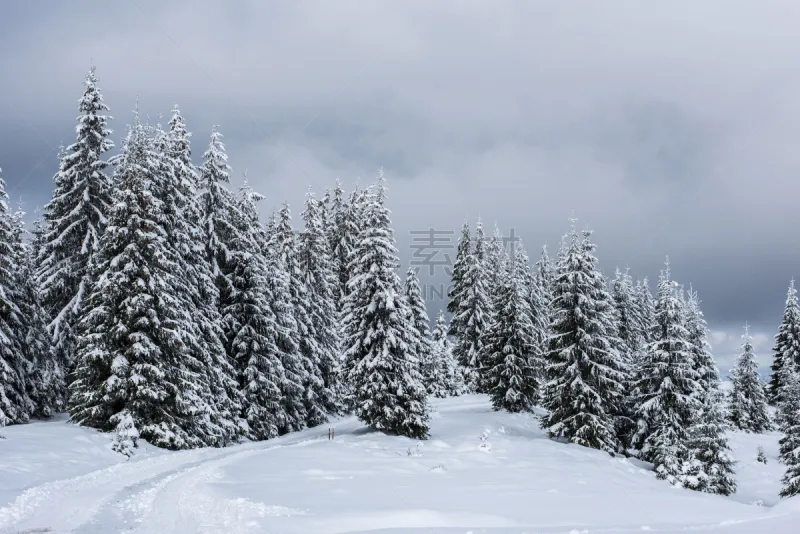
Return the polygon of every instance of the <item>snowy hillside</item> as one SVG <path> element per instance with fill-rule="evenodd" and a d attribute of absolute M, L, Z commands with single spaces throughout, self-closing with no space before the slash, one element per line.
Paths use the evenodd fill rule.
<path fill-rule="evenodd" d="M 227 448 L 173 452 L 143 448 L 130 460 L 110 451 L 108 436 L 59 421 L 4 428 L 6 439 L 0 441 L 0 533 L 40 532 L 243 533 L 271 532 L 301 533 L 390 532 L 502 533 L 579 532 L 681 532 L 688 528 L 727 533 L 791 533 L 800 521 L 800 500 L 778 500 L 782 468 L 777 461 L 777 434 L 753 435 L 735 434 L 731 439 L 737 459 L 738 493 L 729 498 L 677 489 L 655 478 L 645 465 L 598 451 L 547 440 L 531 416 L 492 412 L 485 396 L 469 396 L 436 402 L 430 440 L 421 442 L 369 432 L 353 418 L 337 421 L 335 441 L 327 441 L 327 425 L 268 441 Z M 767 451 L 768 465 L 755 462 L 758 444 Z"/>

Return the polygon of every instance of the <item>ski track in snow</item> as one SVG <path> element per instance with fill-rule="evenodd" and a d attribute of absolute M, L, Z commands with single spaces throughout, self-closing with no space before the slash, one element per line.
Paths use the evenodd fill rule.
<path fill-rule="evenodd" d="M 0 534 L 10 534 L 44 532 L 54 533 L 93 532 L 100 533 L 109 532 L 107 525 L 93 520 L 100 516 L 114 515 L 124 523 L 132 523 L 129 531 L 161 533 L 198 532 L 248 532 L 233 525 L 237 516 L 235 508 L 248 508 L 248 502 L 243 499 L 234 500 L 232 507 L 197 489 L 200 483 L 209 481 L 219 467 L 235 461 L 289 445 L 264 442 L 258 444 L 219 449 L 203 449 L 183 452 L 178 455 L 166 455 L 139 461 L 124 462 L 77 477 L 49 482 L 26 490 L 9 505 L 0 509 Z M 316 441 L 307 437 L 304 433 L 287 437 L 292 445 Z M 120 496 L 132 492 L 131 496 L 120 501 Z M 116 513 L 103 508 L 109 506 L 116 508 Z M 145 490 L 135 491 L 140 486 L 148 486 Z M 136 523 L 145 523 L 138 529 L 134 528 Z M 212 529 L 219 523 L 221 530 Z M 39 512 L 46 507 L 46 514 Z M 178 504 L 170 510 L 170 504 Z"/>

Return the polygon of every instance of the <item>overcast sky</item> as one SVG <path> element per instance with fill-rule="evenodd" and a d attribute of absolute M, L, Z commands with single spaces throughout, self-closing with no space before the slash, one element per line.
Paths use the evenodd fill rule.
<path fill-rule="evenodd" d="M 429 230 L 457 232 L 465 217 L 516 231 L 534 258 L 544 242 L 554 251 L 571 213 L 594 229 L 601 266 L 608 276 L 617 265 L 654 281 L 667 254 L 676 279 L 697 289 L 712 330 L 714 350 L 725 373 L 738 347 L 742 324 L 751 323 L 762 367 L 768 365 L 771 339 L 781 317 L 788 281 L 800 271 L 800 212 L 797 208 L 800 170 L 800 33 L 800 1 L 512 2 L 493 1 L 359 2 L 71 1 L 28 0 L 0 5 L 0 70 L 3 74 L 0 107 L 0 164 L 13 202 L 22 199 L 28 212 L 50 199 L 58 145 L 72 142 L 82 81 L 92 61 L 111 112 L 117 145 L 138 99 L 141 112 L 155 122 L 179 102 L 194 135 L 194 155 L 201 155 L 213 124 L 218 124 L 227 144 L 236 188 L 245 169 L 252 185 L 266 196 L 264 215 L 286 198 L 298 211 L 308 186 L 322 192 L 339 177 L 349 189 L 358 177 L 365 183 L 385 168 L 398 243 L 404 263 L 413 256 L 411 231 Z"/>

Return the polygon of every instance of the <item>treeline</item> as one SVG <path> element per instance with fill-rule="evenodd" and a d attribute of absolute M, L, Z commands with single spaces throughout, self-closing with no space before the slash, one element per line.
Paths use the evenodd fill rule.
<path fill-rule="evenodd" d="M 415 270 L 401 283 L 382 175 L 374 185 L 346 194 L 339 185 L 318 199 L 309 191 L 302 214 L 303 230 L 296 231 L 286 202 L 263 226 L 255 209 L 262 196 L 245 184 L 236 195 L 229 190 L 230 170 L 221 134 L 214 129 L 199 168 L 193 166 L 189 132 L 177 106 L 166 128 L 141 122 L 137 112 L 116 156 L 106 158 L 113 147 L 106 106 L 92 68 L 82 95 L 75 143 L 62 150 L 53 195 L 29 240 L 23 239 L 22 217 L 0 204 L 2 303 L 0 422 L 11 425 L 67 409 L 72 422 L 115 433 L 114 448 L 129 455 L 140 439 L 171 449 L 225 445 L 245 439 L 265 439 L 323 423 L 333 414 L 353 412 L 376 429 L 418 437 L 427 436 L 428 396 L 460 393 L 460 375 L 452 358 L 442 315 L 432 334 Z"/>
<path fill-rule="evenodd" d="M 630 274 L 617 269 L 609 284 L 599 270 L 590 230 L 578 231 L 575 224 L 564 237 L 557 258 L 551 261 L 545 247 L 537 264 L 532 267 L 520 239 L 509 244 L 498 229 L 488 238 L 479 220 L 473 237 L 468 223 L 464 224 L 454 264 L 448 309 L 453 315 L 449 333 L 455 337 L 454 353 L 465 370 L 466 382 L 470 390 L 489 394 L 495 409 L 514 412 L 531 411 L 535 405 L 545 409 L 540 423 L 552 438 L 603 450 L 613 454 L 633 455 L 652 463 L 658 477 L 691 489 L 727 495 L 735 492 L 734 462 L 725 433 L 730 427 L 756 433 L 772 429 L 765 384 L 761 381 L 750 337 L 746 330 L 741 353 L 730 375 L 732 387 L 727 395 L 721 390 L 719 373 L 708 343 L 708 330 L 696 292 L 673 281 L 668 260 L 659 278 L 656 297 L 650 294 L 647 279 L 634 281 Z M 792 283 L 782 326 L 776 340 L 770 398 L 778 407 L 778 421 L 784 433 L 781 443 L 782 462 L 787 466 L 783 495 L 800 493 L 800 385 L 800 312 Z"/>

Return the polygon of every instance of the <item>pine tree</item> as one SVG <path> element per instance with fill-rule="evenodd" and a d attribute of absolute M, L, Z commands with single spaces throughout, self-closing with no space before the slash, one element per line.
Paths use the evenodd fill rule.
<path fill-rule="evenodd" d="M 450 285 L 448 289 L 448 298 L 447 311 L 451 313 L 455 319 L 459 310 L 461 305 L 462 295 L 465 291 L 464 278 L 471 251 L 471 240 L 469 223 L 466 220 L 462 226 L 461 235 L 458 241 L 456 256 L 453 265 Z M 450 334 L 456 336 L 460 336 L 461 330 L 461 326 L 457 319 L 450 322 Z"/>
<path fill-rule="evenodd" d="M 686 305 L 685 324 L 688 334 L 688 340 L 692 357 L 693 368 L 697 376 L 699 399 L 706 406 L 718 402 L 717 393 L 720 387 L 720 376 L 708 343 L 708 328 L 700 307 L 700 302 L 696 292 L 690 288 Z"/>
<path fill-rule="evenodd" d="M 385 186 L 381 172 L 377 186 L 368 198 L 364 213 L 364 226 L 351 259 L 350 269 L 353 275 L 349 282 L 345 341 L 348 377 L 353 389 L 352 405 L 358 418 L 375 429 L 416 438 L 425 438 L 428 434 L 428 405 L 413 349 L 414 335 L 397 273 L 398 262 L 388 210 L 385 205 Z"/>
<path fill-rule="evenodd" d="M 494 409 L 512 412 L 521 412 L 530 410 L 536 398 L 538 387 L 533 349 L 535 330 L 531 318 L 528 298 L 529 292 L 523 287 L 527 284 L 523 277 L 523 270 L 519 268 L 526 257 L 522 253 L 513 255 L 513 264 L 508 265 L 504 276 L 499 280 L 500 286 L 495 304 L 494 319 L 484 335 L 484 344 L 487 355 L 485 386 L 490 396 Z"/>
<path fill-rule="evenodd" d="M 617 352 L 612 299 L 605 286 L 605 281 L 597 266 L 597 260 L 594 254 L 595 245 L 590 242 L 591 231 L 585 229 L 582 240 L 575 231 L 574 221 L 553 282 L 552 318 L 546 365 L 547 381 L 543 395 L 544 405 L 550 412 L 542 418 L 542 425 L 550 436 L 612 453 L 620 448 L 614 426 L 614 416 L 619 412 L 622 399 L 624 375 L 621 361 Z"/>
<path fill-rule="evenodd" d="M 102 157 L 114 146 L 109 137 L 112 132 L 107 126 L 110 117 L 103 114 L 109 109 L 105 104 L 92 66 L 85 81 L 85 90 L 80 101 L 76 141 L 60 154 L 59 170 L 55 176 L 55 189 L 51 200 L 45 207 L 45 228 L 39 253 L 37 278 L 41 290 L 42 302 L 51 319 L 49 329 L 60 357 L 71 370 L 74 362 L 74 328 L 82 301 L 91 284 L 88 267 L 105 228 L 110 207 L 112 183 L 106 172 L 108 164 Z"/>
<path fill-rule="evenodd" d="M 281 256 L 281 260 L 288 274 L 289 292 L 293 310 L 297 335 L 296 340 L 301 358 L 303 384 L 305 391 L 305 403 L 306 425 L 312 427 L 327 421 L 327 410 L 334 402 L 334 393 L 326 390 L 322 375 L 321 352 L 317 341 L 318 337 L 312 317 L 312 305 L 300 266 L 296 237 L 292 225 L 291 213 L 288 203 L 285 202 L 279 211 L 275 230 L 277 250 Z"/>
<path fill-rule="evenodd" d="M 475 247 L 467 258 L 463 278 L 464 289 L 460 297 L 460 307 L 453 317 L 453 321 L 459 325 L 454 349 L 454 353 L 459 362 L 466 370 L 467 387 L 473 391 L 484 391 L 481 384 L 483 367 L 481 359 L 484 353 L 483 344 L 483 337 L 487 324 L 490 319 L 491 309 L 487 287 L 487 277 L 485 271 L 485 264 L 486 258 L 484 248 L 485 241 L 481 222 L 477 221 Z"/>
<path fill-rule="evenodd" d="M 637 311 L 636 315 L 638 320 L 637 329 L 637 336 L 640 340 L 641 346 L 645 350 L 654 340 L 654 332 L 657 331 L 655 319 L 655 305 L 653 297 L 650 292 L 648 279 L 637 280 L 635 288 L 635 302 Z"/>
<path fill-rule="evenodd" d="M 25 379 L 28 396 L 31 400 L 33 409 L 31 416 L 39 418 L 47 418 L 65 409 L 65 394 L 64 371 L 57 358 L 47 331 L 49 319 L 42 306 L 35 277 L 35 255 L 41 235 L 40 224 L 34 223 L 34 241 L 29 245 L 22 239 L 25 232 L 23 219 L 24 213 L 20 210 L 14 216 L 15 227 L 14 238 L 16 253 L 14 260 L 16 275 L 14 284 L 16 291 L 14 299 L 19 310 L 19 323 L 15 332 L 17 344 L 27 367 Z"/>
<path fill-rule="evenodd" d="M 649 345 L 642 361 L 636 388 L 638 394 L 637 403 L 638 428 L 634 438 L 634 445 L 643 451 L 643 458 L 653 463 L 657 477 L 678 484 L 681 480 L 684 461 L 688 458 L 687 444 L 689 431 L 692 423 L 693 412 L 702 407 L 696 396 L 698 388 L 697 375 L 694 371 L 689 334 L 685 327 L 685 315 L 681 300 L 675 290 L 668 259 L 661 275 L 658 287 L 658 299 L 655 306 L 654 341 Z"/>
<path fill-rule="evenodd" d="M 337 283 L 333 288 L 337 311 L 341 311 L 346 294 L 346 288 L 349 275 L 348 271 L 349 257 L 351 253 L 355 237 L 352 233 L 350 207 L 344 196 L 344 192 L 338 179 L 331 200 L 330 213 L 330 219 L 327 223 L 330 259 Z"/>
<path fill-rule="evenodd" d="M 768 414 L 765 389 L 758 372 L 758 367 L 747 325 L 743 336 L 742 353 L 737 359 L 730 376 L 732 387 L 729 398 L 731 423 L 736 428 L 747 432 L 760 433 L 770 430 L 772 425 Z"/>
<path fill-rule="evenodd" d="M 283 368 L 283 379 L 280 385 L 281 395 L 281 420 L 278 427 L 279 433 L 283 434 L 304 428 L 307 418 L 306 407 L 305 372 L 304 359 L 300 351 L 298 339 L 299 335 L 292 296 L 290 274 L 285 262 L 283 251 L 282 237 L 278 233 L 277 216 L 273 213 L 267 231 L 269 240 L 266 250 L 266 260 L 268 288 L 272 298 L 271 307 L 276 321 L 276 343 L 280 360 Z"/>
<path fill-rule="evenodd" d="M 168 243 L 168 221 L 163 203 L 154 193 L 159 163 L 153 140 L 137 121 L 125 143 L 118 173 L 120 179 L 114 194 L 114 207 L 93 262 L 94 284 L 81 316 L 76 368 L 70 390 L 70 416 L 74 422 L 107 431 L 116 430 L 116 448 L 126 454 L 140 437 L 157 446 L 176 449 L 212 444 L 201 432 L 206 426 L 203 421 L 209 410 L 197 389 L 203 377 L 186 364 L 192 357 L 187 348 L 197 346 L 191 331 L 185 328 L 185 319 L 191 314 L 179 292 L 180 261 Z"/>
<path fill-rule="evenodd" d="M 796 371 L 785 375 L 786 381 L 783 385 L 779 396 L 781 400 L 779 406 L 781 429 L 783 435 L 780 440 L 780 461 L 786 468 L 782 481 L 781 497 L 790 497 L 800 494 L 800 376 Z"/>
<path fill-rule="evenodd" d="M 236 200 L 225 184 L 230 183 L 230 168 L 221 135 L 215 127 L 212 132 L 208 148 L 203 155 L 200 184 L 202 188 L 198 201 L 202 211 L 202 221 L 201 226 L 204 232 L 206 255 L 219 295 L 219 309 L 223 310 L 229 305 L 232 291 L 229 276 L 234 266 L 233 261 L 236 252 L 232 247 L 238 232 L 236 221 L 242 219 L 242 215 L 238 212 Z"/>
<path fill-rule="evenodd" d="M 325 233 L 324 215 L 322 211 L 322 203 L 316 200 L 309 190 L 303 215 L 305 230 L 300 234 L 298 256 L 298 265 L 305 286 L 308 311 L 315 335 L 316 349 L 318 353 L 318 364 L 322 380 L 322 385 L 318 392 L 321 407 L 327 413 L 338 413 L 342 412 L 340 376 L 340 341 L 336 293 L 338 286 L 337 272 L 334 267 Z"/>
<path fill-rule="evenodd" d="M 409 267 L 405 279 L 404 292 L 405 300 L 410 312 L 410 318 L 414 343 L 412 349 L 419 363 L 419 369 L 426 392 L 430 395 L 434 394 L 437 388 L 439 379 L 437 375 L 439 371 L 438 364 L 434 359 L 430 330 L 429 326 L 430 322 L 425 306 L 416 268 Z"/>
<path fill-rule="evenodd" d="M 695 421 L 690 430 L 687 446 L 688 458 L 684 466 L 681 478 L 685 487 L 698 491 L 722 495 L 730 495 L 736 492 L 736 484 L 734 467 L 736 463 L 732 456 L 726 433 L 728 429 L 724 409 L 724 397 L 718 389 L 711 389 L 702 409 L 695 414 Z"/>
<path fill-rule="evenodd" d="M 492 237 L 490 238 L 486 248 L 486 262 L 485 267 L 488 283 L 487 285 L 490 297 L 490 303 L 494 306 L 495 302 L 499 297 L 501 290 L 503 274 L 506 272 L 507 264 L 509 260 L 506 248 L 505 238 L 499 226 L 495 223 Z"/>
<path fill-rule="evenodd" d="M 432 359 L 436 369 L 435 380 L 429 394 L 435 397 L 442 398 L 449 396 L 460 396 L 464 391 L 463 371 L 456 361 L 452 351 L 452 346 L 448 337 L 448 326 L 443 311 L 440 310 L 432 336 Z"/>
<path fill-rule="evenodd" d="M 540 260 L 536 262 L 536 278 L 545 295 L 549 295 L 551 291 L 551 287 L 554 275 L 552 263 L 549 257 L 547 246 L 543 245 L 541 252 Z"/>
<path fill-rule="evenodd" d="M 26 384 L 31 367 L 21 343 L 20 335 L 23 321 L 18 303 L 19 293 L 17 274 L 20 268 L 18 264 L 20 243 L 18 228 L 7 204 L 8 197 L 5 190 L 5 181 L 0 177 L 0 426 L 27 422 L 34 409 L 34 405 L 29 396 Z"/>
<path fill-rule="evenodd" d="M 777 405 L 781 403 L 780 392 L 786 383 L 786 376 L 796 372 L 800 372 L 800 307 L 798 307 L 797 293 L 794 286 L 794 280 L 791 280 L 789 287 L 782 321 L 775 339 L 773 363 L 771 367 L 772 375 L 768 387 L 768 394 L 770 403 Z"/>
<path fill-rule="evenodd" d="M 167 225 L 168 241 L 178 259 L 183 282 L 178 293 L 184 301 L 184 306 L 193 312 L 184 319 L 185 328 L 192 331 L 197 343 L 190 351 L 191 356 L 187 363 L 204 384 L 196 389 L 209 397 L 201 401 L 209 407 L 208 424 L 203 431 L 206 440 L 220 446 L 234 441 L 241 435 L 240 416 L 243 402 L 236 378 L 236 372 L 225 350 L 225 334 L 220 307 L 220 298 L 211 263 L 207 261 L 206 234 L 203 224 L 207 222 L 198 191 L 200 181 L 198 173 L 191 160 L 191 134 L 187 131 L 184 119 L 177 105 L 169 122 L 169 131 L 165 133 L 157 132 L 157 152 L 161 155 L 160 172 L 154 184 L 154 193 L 163 203 Z"/>
<path fill-rule="evenodd" d="M 231 343 L 232 358 L 239 372 L 239 381 L 243 396 L 243 414 L 249 429 L 249 437 L 258 440 L 274 438 L 278 435 L 284 418 L 280 402 L 284 371 L 278 346 L 278 326 L 270 304 L 273 299 L 269 291 L 266 260 L 255 245 L 265 236 L 256 215 L 254 204 L 261 196 L 252 192 L 245 183 L 240 199 L 240 206 L 244 219 L 239 222 L 241 230 L 238 238 L 245 241 L 235 247 L 238 255 L 231 278 L 233 291 L 231 303 L 225 311 L 225 321 L 234 334 Z"/>
<path fill-rule="evenodd" d="M 611 291 L 616 317 L 615 322 L 617 326 L 616 335 L 618 340 L 617 349 L 627 370 L 627 377 L 623 384 L 625 393 L 620 413 L 616 417 L 617 434 L 625 449 L 630 446 L 632 436 L 636 428 L 635 405 L 632 400 L 634 397 L 636 364 L 640 358 L 641 340 L 638 335 L 637 311 L 635 299 L 633 282 L 627 270 L 623 273 L 617 268 L 611 286 Z"/>

